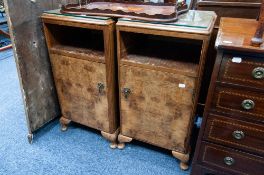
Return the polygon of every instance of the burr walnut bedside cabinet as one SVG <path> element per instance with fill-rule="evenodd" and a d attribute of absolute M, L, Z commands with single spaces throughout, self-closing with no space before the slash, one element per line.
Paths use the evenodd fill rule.
<path fill-rule="evenodd" d="M 114 148 L 117 146 L 116 142 L 118 130 L 117 91 L 117 87 L 115 71 L 115 52 L 114 41 L 115 23 L 111 18 L 105 17 L 95 17 L 71 15 L 62 15 L 59 10 L 45 12 L 42 16 L 42 20 L 44 25 L 44 30 L 48 47 L 53 74 L 62 114 L 60 121 L 62 131 L 65 131 L 70 121 L 73 121 L 95 129 L 100 130 L 102 135 L 111 142 L 111 147 Z"/>
<path fill-rule="evenodd" d="M 220 26 L 218 36 L 216 42 L 216 46 L 218 54 L 216 60 L 210 86 L 205 109 L 204 116 L 195 152 L 192 169 L 192 175 L 264 175 L 264 49 L 263 45 L 259 47 L 251 46 L 250 42 L 255 33 L 258 22 L 252 19 L 226 18 L 221 18 Z"/>
<path fill-rule="evenodd" d="M 189 155 L 190 151 L 190 136 L 193 125 L 195 113 L 204 66 L 209 41 L 216 17 L 215 12 L 197 11 L 191 11 L 180 16 L 178 22 L 163 24 L 157 24 L 139 21 L 124 19 L 119 19 L 116 25 L 118 49 L 120 110 L 121 112 L 120 133 L 118 137 L 118 148 L 123 149 L 126 142 L 130 142 L 134 139 L 138 140 L 167 149 L 172 151 L 173 156 L 177 158 L 181 161 L 180 166 L 184 170 L 188 168 Z"/>

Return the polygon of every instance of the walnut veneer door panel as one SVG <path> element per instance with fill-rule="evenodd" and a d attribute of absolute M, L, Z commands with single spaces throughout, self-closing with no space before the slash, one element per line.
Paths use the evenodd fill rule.
<path fill-rule="evenodd" d="M 244 56 L 227 54 L 223 56 L 223 59 L 221 68 L 219 76 L 220 81 L 224 82 L 228 82 L 257 88 L 262 89 L 263 89 L 264 85 L 264 65 L 263 58 Z"/>
<path fill-rule="evenodd" d="M 207 120 L 206 128 L 204 136 L 204 139 L 213 142 L 227 146 L 252 152 L 257 154 L 264 155 L 264 126 L 243 121 L 239 120 L 235 120 L 230 118 L 224 117 L 217 115 L 209 114 L 209 116 Z"/>
<path fill-rule="evenodd" d="M 195 78 L 152 70 L 145 69 L 129 66 L 125 66 L 121 65 L 120 74 L 120 90 L 122 91 L 121 98 L 121 133 L 126 136 L 134 138 L 168 149 L 183 152 L 187 151 L 186 142 L 188 138 L 190 123 L 193 116 L 193 97 L 195 82 Z M 131 92 L 128 96 L 124 95 L 124 88 L 129 88 Z M 186 88 L 180 88 L 184 86 Z"/>
<path fill-rule="evenodd" d="M 264 93 L 251 91 L 241 88 L 237 88 L 231 87 L 217 86 L 215 90 L 215 93 L 213 97 L 213 102 L 212 109 L 222 113 L 228 113 L 228 114 L 233 116 L 234 117 L 242 117 L 247 119 L 254 120 L 262 122 L 264 121 Z"/>
<path fill-rule="evenodd" d="M 203 166 L 210 168 L 222 169 L 225 172 L 231 175 L 263 175 L 264 165 L 264 158 L 260 156 L 257 156 L 236 150 L 221 146 L 204 142 L 202 142 L 201 150 L 201 154 L 199 155 L 198 160 Z"/>
<path fill-rule="evenodd" d="M 107 90 L 106 83 L 106 75 L 105 64 L 98 63 L 70 57 L 55 54 L 51 54 L 52 67 L 58 95 L 63 116 L 71 120 L 85 125 L 96 129 L 101 130 L 108 132 L 109 130 L 108 107 L 107 97 L 106 94 Z M 102 83 L 104 87 L 101 87 L 100 93 L 98 87 L 98 83 Z"/>

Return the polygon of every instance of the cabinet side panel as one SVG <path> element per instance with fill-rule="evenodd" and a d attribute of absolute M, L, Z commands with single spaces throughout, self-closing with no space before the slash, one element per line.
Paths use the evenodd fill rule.
<path fill-rule="evenodd" d="M 38 129 L 46 123 L 58 116 L 60 112 L 52 75 L 48 54 L 43 34 L 40 16 L 44 11 L 58 8 L 58 5 L 56 1 L 48 0 L 36 0 L 36 2 L 21 0 L 5 0 L 4 2 L 9 26 L 12 39 L 14 52 L 21 88 L 25 109 L 29 133 L 31 133 Z"/>

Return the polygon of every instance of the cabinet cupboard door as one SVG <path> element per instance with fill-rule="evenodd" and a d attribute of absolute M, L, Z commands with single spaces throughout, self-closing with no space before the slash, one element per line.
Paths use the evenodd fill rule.
<path fill-rule="evenodd" d="M 185 143 L 188 138 L 190 123 L 193 113 L 193 97 L 195 82 L 195 78 L 152 70 L 143 69 L 129 66 L 121 66 L 120 73 L 121 109 L 121 133 L 126 136 L 168 149 L 173 150 L 177 150 L 182 152 L 186 151 Z"/>
<path fill-rule="evenodd" d="M 70 57 L 63 56 L 55 54 L 51 54 L 51 59 L 53 72 L 55 81 L 60 104 L 62 113 L 64 117 L 76 122 L 83 124 L 96 129 L 101 130 L 108 132 L 109 130 L 109 122 L 107 113 L 108 109 L 107 95 L 106 77 L 105 64 L 97 63 Z"/>

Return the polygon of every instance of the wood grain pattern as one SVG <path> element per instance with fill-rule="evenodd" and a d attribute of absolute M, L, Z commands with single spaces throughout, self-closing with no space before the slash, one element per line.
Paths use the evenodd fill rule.
<path fill-rule="evenodd" d="M 195 175 L 229 175 L 231 174 L 227 174 L 221 171 L 216 171 L 215 169 L 217 168 L 214 168 L 214 169 L 202 166 L 196 164 L 192 167 L 192 171 L 195 172 Z"/>
<path fill-rule="evenodd" d="M 22 98 L 24 102 L 28 132 L 31 134 L 50 121 L 60 115 L 59 107 L 54 84 L 47 50 L 42 30 L 42 25 L 39 16 L 44 12 L 42 11 L 58 8 L 58 4 L 57 1 L 43 0 L 36 0 L 35 2 L 19 0 L 5 0 L 4 3 L 11 36 L 13 45 L 15 59 L 17 66 L 22 94 Z"/>
<path fill-rule="evenodd" d="M 121 121 L 121 130 L 120 135 L 130 138 L 139 140 L 161 147 L 171 150 L 174 157 L 180 160 L 180 168 L 184 170 L 188 169 L 188 165 L 190 149 L 190 137 L 193 125 L 194 115 L 196 109 L 207 51 L 212 29 L 215 19 L 214 13 L 189 12 L 195 16 L 191 23 L 189 20 L 187 24 L 194 27 L 187 27 L 145 23 L 138 21 L 125 21 L 120 19 L 117 24 L 117 37 L 119 72 L 119 77 Z M 195 27 L 196 23 L 197 17 L 205 26 L 203 29 Z M 123 149 L 125 142 L 120 141 Z M 192 52 L 189 52 L 188 48 L 192 48 Z M 189 19 L 188 15 L 184 17 Z M 188 19 L 181 19 L 184 21 Z"/>
<path fill-rule="evenodd" d="M 177 1 L 174 3 L 157 3 L 136 1 L 132 2 L 126 1 L 97 1 L 92 0 L 90 1 L 79 5 L 79 3 L 63 5 L 61 8 L 61 12 L 67 14 L 75 14 L 90 15 L 103 16 L 107 16 L 115 18 L 123 18 L 121 17 L 127 18 L 143 20 L 147 21 L 164 22 L 168 22 L 177 20 L 178 14 L 188 11 L 188 6 L 184 1 L 181 3 L 177 3 Z"/>
<path fill-rule="evenodd" d="M 202 153 L 199 158 L 199 162 L 205 166 L 209 168 L 211 168 L 215 167 L 219 169 L 228 174 L 234 174 L 249 175 L 247 174 L 262 175 L 263 173 L 262 169 L 263 171 L 264 162 L 264 158 L 259 156 L 256 156 L 243 152 L 220 146 L 214 144 L 210 144 L 205 142 L 204 143 L 200 151 L 202 152 Z M 224 159 L 226 157 L 230 157 L 234 160 L 234 164 L 230 165 L 225 164 Z M 248 166 L 250 161 L 253 166 Z"/>
<path fill-rule="evenodd" d="M 116 149 L 116 142 L 119 131 L 117 96 L 116 65 L 114 39 L 114 33 L 115 29 L 114 22 L 110 19 L 97 19 L 83 18 L 76 16 L 64 16 L 46 13 L 42 15 L 47 43 L 51 60 L 53 73 L 62 113 L 62 121 L 67 119 L 101 131 L 102 136 L 111 142 L 110 147 Z M 63 128 L 65 124 L 61 122 Z"/>
<path fill-rule="evenodd" d="M 53 69 L 54 77 L 57 91 L 60 103 L 63 116 L 71 120 L 99 130 L 110 132 L 109 129 L 108 109 L 108 104 L 106 95 L 107 93 L 107 86 L 100 94 L 97 87 L 98 83 L 102 83 L 106 86 L 106 79 L 105 64 L 103 64 L 81 60 L 74 58 L 52 54 L 50 56 Z"/>
<path fill-rule="evenodd" d="M 194 104 L 194 100 L 195 78 L 191 78 L 184 76 L 165 73 L 157 71 L 147 70 L 135 67 L 126 66 L 122 66 L 120 72 L 122 76 L 120 80 L 120 85 L 121 91 L 125 88 L 131 89 L 131 95 L 129 95 L 127 99 L 121 94 L 121 134 L 156 145 L 171 150 L 176 150 L 183 153 L 187 153 L 186 149 L 187 145 L 186 141 L 189 134 L 188 132 L 189 124 L 193 115 L 192 109 Z M 185 84 L 186 88 L 180 88 L 178 84 Z"/>
<path fill-rule="evenodd" d="M 158 36 L 146 34 L 142 34 L 129 32 L 120 32 L 121 37 L 123 38 L 124 46 L 121 48 L 122 52 L 122 56 L 121 60 L 122 64 L 134 66 L 138 66 L 144 68 L 159 70 L 166 72 L 175 73 L 184 75 L 192 77 L 198 77 L 199 65 L 199 58 L 201 53 L 202 41 L 196 41 L 185 39 L 175 38 L 162 36 Z M 190 47 L 192 47 L 192 52 L 189 52 L 189 49 L 182 43 L 189 43 Z M 170 51 L 173 50 L 173 52 Z"/>
<path fill-rule="evenodd" d="M 192 175 L 199 175 L 205 173 L 217 175 L 227 174 L 234 175 L 240 174 L 253 175 L 258 175 L 263 174 L 263 149 L 263 136 L 264 128 L 263 118 L 264 111 L 263 100 L 264 98 L 263 83 L 261 71 L 258 72 L 258 78 L 253 78 L 252 70 L 263 65 L 263 48 L 254 49 L 250 46 L 249 37 L 254 31 L 256 21 L 246 19 L 222 18 L 216 44 L 217 48 L 217 56 L 208 93 L 202 125 L 200 131 L 193 162 L 193 166 Z M 242 105 L 244 100 L 246 100 L 248 105 Z M 251 106 L 252 102 L 247 102 L 251 99 L 255 104 Z"/>
<path fill-rule="evenodd" d="M 264 94 L 260 92 L 254 92 L 247 90 L 245 90 L 240 88 L 226 87 L 222 87 L 218 86 L 215 90 L 215 93 L 213 97 L 213 100 L 211 108 L 214 109 L 219 112 L 227 113 L 235 117 L 237 116 L 247 118 L 251 120 L 256 121 L 263 122 L 264 114 Z M 247 110 L 242 107 L 242 102 L 248 99 L 252 100 L 255 104 L 254 108 L 252 109 Z"/>
<path fill-rule="evenodd" d="M 221 17 L 243 18 L 248 19 L 257 19 L 257 18 L 259 14 L 259 9 L 261 5 L 261 0 L 198 0 L 196 4 L 196 9 L 198 10 L 213 11 L 217 14 L 216 27 L 219 27 Z"/>
<path fill-rule="evenodd" d="M 210 114 L 207 120 L 207 126 L 205 132 L 204 139 L 213 142 L 227 146 L 231 146 L 235 148 L 244 150 L 245 151 L 249 151 L 256 154 L 263 155 L 264 155 L 264 126 L 259 124 L 253 124 L 249 122 L 242 121 L 224 117 L 225 116 L 213 115 L 215 114 Z M 241 137 L 241 139 L 236 139 L 233 135 L 235 131 L 242 131 L 244 136 Z"/>
<path fill-rule="evenodd" d="M 221 82 L 225 82 L 229 83 L 242 85 L 254 88 L 261 89 L 264 87 L 264 79 L 257 79 L 253 77 L 253 70 L 259 67 L 264 67 L 263 58 L 244 55 L 234 54 L 225 54 L 223 57 L 222 65 L 219 74 L 219 79 Z M 238 62 L 235 60 L 239 58 Z"/>
<path fill-rule="evenodd" d="M 225 49 L 230 49 L 238 51 L 244 51 L 258 53 L 264 53 L 264 46 L 262 45 L 258 47 L 251 46 L 251 39 L 255 32 L 257 27 L 257 23 L 258 23 L 256 20 L 248 19 L 224 18 L 221 18 L 221 23 L 219 31 L 217 40 L 216 41 L 215 46 L 220 49 L 220 48 Z M 239 23 L 241 25 L 236 25 Z"/>
<path fill-rule="evenodd" d="M 263 42 L 264 25 L 264 1 L 262 0 L 262 4 L 260 8 L 259 18 L 258 19 L 258 23 L 255 34 L 252 38 L 251 41 L 251 45 L 254 46 L 259 47 Z"/>

